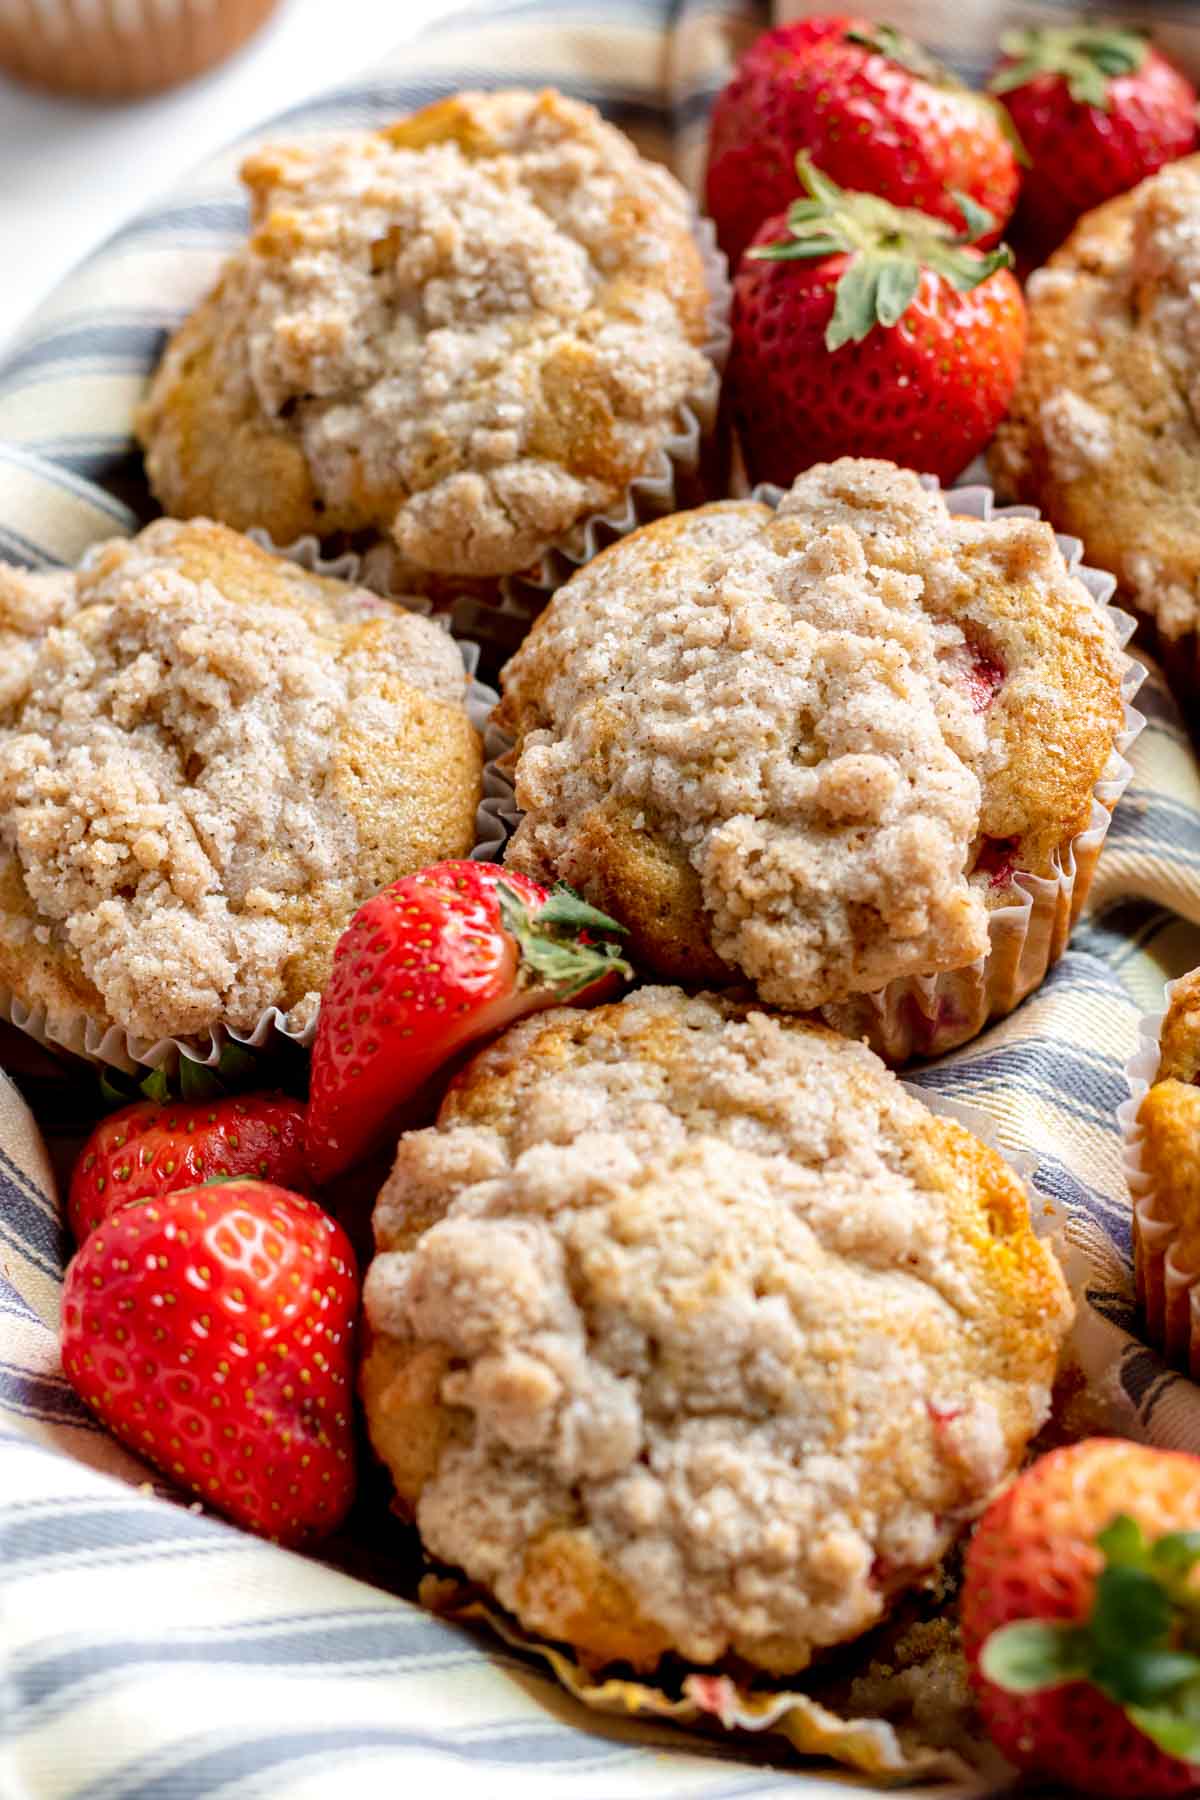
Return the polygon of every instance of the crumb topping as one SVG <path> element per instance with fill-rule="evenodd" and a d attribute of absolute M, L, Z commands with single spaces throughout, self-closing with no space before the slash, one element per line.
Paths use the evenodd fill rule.
<path fill-rule="evenodd" d="M 1083 826 L 1121 719 L 1119 658 L 1112 624 L 1065 565 L 1048 526 L 1025 519 L 983 522 L 949 516 L 944 500 L 892 465 L 847 459 L 802 474 L 775 511 L 746 502 L 726 502 L 647 527 L 604 552 L 562 588 L 504 673 L 500 721 L 516 735 L 516 796 L 525 813 L 506 858 L 529 874 L 563 877 L 628 915 L 629 894 L 603 889 L 616 829 L 685 865 L 697 887 L 707 939 L 725 967 L 752 979 L 766 1001 L 806 1009 L 910 975 L 960 967 L 985 953 L 995 886 L 983 849 L 991 839 L 1012 843 L 1016 867 L 1047 873 L 1066 835 Z M 653 927 L 641 948 L 655 965 Z"/>
<path fill-rule="evenodd" d="M 396 1379 L 376 1395 L 368 1362 L 368 1418 L 430 1551 L 488 1586 L 532 1628 L 589 1645 L 563 1624 L 570 1596 L 531 1573 L 552 1541 L 559 1573 L 586 1557 L 640 1616 L 650 1642 L 706 1663 L 732 1650 L 766 1668 L 800 1669 L 817 1649 L 856 1636 L 882 1616 L 890 1595 L 926 1571 L 1014 1465 L 1047 1410 L 1052 1367 L 1071 1307 L 1054 1260 L 1031 1236 L 1023 1191 L 998 1158 L 957 1126 L 933 1119 L 863 1046 L 801 1023 L 672 989 L 647 989 L 595 1012 L 555 1012 L 521 1023 L 476 1060 L 447 1100 L 436 1128 L 407 1134 L 375 1209 L 377 1254 L 364 1293 L 378 1357 L 397 1356 Z M 434 1356 L 437 1433 L 413 1399 Z M 440 1450 L 418 1480 L 402 1465 L 433 1434 Z"/>
<path fill-rule="evenodd" d="M 988 457 L 1002 491 L 1041 506 L 1059 527 L 1083 538 L 1088 560 L 1115 573 L 1129 602 L 1153 620 L 1168 647 L 1200 625 L 1200 304 L 1200 156 L 1173 161 L 1133 189 L 1085 215 L 1048 265 L 1029 279 L 1029 343 L 1013 402 Z"/>
<path fill-rule="evenodd" d="M 0 626 L 26 636 L 0 711 L 0 847 L 33 919 L 31 944 L 63 947 L 95 989 L 109 1018 L 144 1038 L 203 1032 L 218 1021 L 247 1030 L 271 1004 L 292 1009 L 298 1021 L 316 1008 L 316 985 L 296 983 L 315 939 L 339 928 L 360 897 L 385 843 L 393 741 L 441 714 L 470 741 L 463 705 L 465 682 L 458 647 L 432 623 L 357 590 L 307 574 L 217 526 L 161 521 L 131 540 L 98 546 L 75 575 L 32 576 L 7 568 L 0 577 Z"/>
<path fill-rule="evenodd" d="M 588 107 L 554 93 L 462 94 L 383 130 L 270 146 L 250 157 L 242 172 L 252 198 L 252 237 L 227 263 L 201 336 L 231 418 L 257 412 L 263 428 L 301 449 L 320 529 L 374 527 L 391 533 L 403 564 L 436 573 L 481 576 L 521 570 L 585 516 L 610 504 L 678 427 L 686 400 L 715 390 L 716 376 L 702 352 L 707 298 L 686 195 L 668 171 L 641 158 L 630 141 Z M 176 414 L 202 346 L 186 325 L 159 373 L 142 424 L 152 478 L 168 501 L 187 484 L 191 439 Z M 251 503 L 270 508 L 273 498 L 260 481 Z"/>

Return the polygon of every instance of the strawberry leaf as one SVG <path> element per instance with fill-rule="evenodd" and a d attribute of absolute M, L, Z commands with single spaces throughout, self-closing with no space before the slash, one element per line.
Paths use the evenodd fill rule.
<path fill-rule="evenodd" d="M 1110 1567 L 1129 1567 L 1140 1568 L 1145 1565 L 1148 1547 L 1140 1526 L 1129 1515 L 1118 1515 L 1107 1528 L 1097 1536 L 1096 1542 Z"/>
<path fill-rule="evenodd" d="M 820 258 L 845 251 L 845 245 L 833 236 L 816 234 L 804 237 L 792 237 L 769 244 L 752 246 L 744 253 L 752 260 L 779 261 Z"/>
<path fill-rule="evenodd" d="M 558 916 L 545 917 L 555 898 L 554 892 L 537 914 L 533 914 L 521 896 L 503 880 L 495 888 L 502 926 L 516 941 L 519 957 L 518 980 L 522 985 L 550 987 L 558 1000 L 567 1000 L 614 972 L 632 978 L 633 970 L 614 944 L 603 941 L 595 943 L 579 937 L 580 929 L 607 929 L 622 929 L 615 922 L 577 897 L 569 888 L 558 894 Z M 588 916 L 582 919 L 574 916 L 578 907 Z"/>
<path fill-rule="evenodd" d="M 1150 1549 L 1151 1565 L 1169 1574 L 1187 1575 L 1200 1558 L 1200 1531 L 1184 1531 L 1166 1535 L 1155 1542 Z"/>
<path fill-rule="evenodd" d="M 1062 27 L 1035 26 L 1002 34 L 999 47 L 1013 60 L 994 74 L 988 85 L 992 94 L 1008 93 L 1046 74 L 1063 77 L 1071 100 L 1107 112 L 1111 106 L 1110 80 L 1138 72 L 1145 60 L 1149 46 L 1146 34 L 1134 28 L 1078 25 Z"/>
<path fill-rule="evenodd" d="M 980 1666 L 985 1677 L 1008 1692 L 1033 1693 L 1079 1679 L 1088 1673 L 1090 1658 L 1086 1631 L 1080 1627 L 1029 1620 L 1012 1623 L 998 1629 L 989 1636 L 981 1652 Z"/>
<path fill-rule="evenodd" d="M 150 1072 L 140 1085 L 143 1096 L 163 1105 L 171 1099 L 171 1085 L 168 1077 L 163 1069 L 157 1067 Z"/>
<path fill-rule="evenodd" d="M 834 309 L 825 334 L 825 345 L 831 351 L 835 351 L 848 342 L 861 342 L 878 323 L 877 298 L 881 268 L 878 259 L 860 253 L 854 257 L 837 285 Z"/>
<path fill-rule="evenodd" d="M 124 1084 L 125 1078 L 118 1076 L 114 1070 L 102 1069 L 99 1075 L 99 1087 L 102 1105 L 106 1109 L 115 1109 L 128 1105 L 134 1096 Z"/>
<path fill-rule="evenodd" d="M 1101 1661 L 1093 1665 L 1090 1679 L 1112 1698 L 1127 1706 L 1152 1706 L 1184 1685 L 1200 1678 L 1200 1659 L 1185 1652 L 1164 1650 L 1114 1657 L 1111 1663 Z"/>
<path fill-rule="evenodd" d="M 223 1084 L 215 1070 L 181 1054 L 179 1065 L 179 1086 L 182 1099 L 186 1102 L 204 1101 L 218 1097 L 224 1092 Z"/>
<path fill-rule="evenodd" d="M 553 889 L 536 916 L 540 926 L 554 925 L 577 929 L 587 928 L 625 934 L 629 928 L 588 903 L 567 884 L 560 881 Z"/>
<path fill-rule="evenodd" d="M 952 196 L 963 214 L 967 238 L 973 242 L 986 235 L 994 228 L 996 221 L 994 215 L 970 196 L 960 190 L 952 190 Z"/>
<path fill-rule="evenodd" d="M 1090 1628 L 1099 1653 L 1115 1652 L 1120 1658 L 1128 1647 L 1155 1643 L 1166 1636 L 1171 1623 L 1172 1607 L 1168 1592 L 1152 1575 L 1133 1567 L 1110 1565 L 1098 1576 Z"/>
<path fill-rule="evenodd" d="M 890 24 L 878 23 L 869 30 L 853 29 L 845 34 L 844 41 L 883 56 L 921 78 L 939 86 L 957 88 L 962 85 L 954 75 L 919 44 Z"/>
<path fill-rule="evenodd" d="M 993 216 L 966 195 L 955 196 L 963 211 L 968 236 L 957 233 L 948 223 L 912 209 L 899 208 L 873 194 L 842 189 L 802 152 L 796 158 L 797 175 L 805 194 L 790 207 L 786 221 L 787 237 L 768 245 L 751 247 L 746 256 L 757 260 L 784 261 L 844 254 L 849 259 L 837 279 L 833 309 L 825 334 L 825 345 L 831 353 L 848 343 L 861 342 L 877 324 L 891 330 L 913 303 L 919 290 L 922 270 L 930 269 L 964 293 L 1012 263 L 1011 252 L 1003 245 L 984 255 L 972 248 L 969 239 L 994 228 Z"/>
<path fill-rule="evenodd" d="M 811 198 L 826 208 L 835 207 L 841 198 L 843 190 L 829 177 L 825 174 L 802 152 L 797 164 L 803 161 L 804 167 L 802 178 Z"/>
<path fill-rule="evenodd" d="M 1129 1706 L 1125 1709 L 1131 1722 L 1165 1753 L 1187 1763 L 1200 1763 L 1200 1687 L 1179 1695 L 1170 1707 Z"/>
<path fill-rule="evenodd" d="M 875 311 L 878 322 L 888 328 L 894 326 L 908 309 L 918 292 L 921 273 L 919 264 L 913 258 L 899 257 L 883 264 L 879 272 L 875 298 Z"/>

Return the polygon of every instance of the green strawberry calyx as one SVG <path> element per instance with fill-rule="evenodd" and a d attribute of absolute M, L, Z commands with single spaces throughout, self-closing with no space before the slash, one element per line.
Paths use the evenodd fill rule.
<path fill-rule="evenodd" d="M 966 220 L 966 233 L 957 233 L 950 224 L 914 209 L 900 208 L 872 194 L 842 189 L 801 151 L 795 163 L 805 197 L 792 203 L 785 220 L 788 236 L 774 243 L 751 247 L 746 254 L 751 259 L 776 261 L 847 255 L 849 262 L 837 281 L 834 309 L 825 333 L 825 347 L 832 352 L 849 342 L 861 342 L 878 325 L 888 329 L 896 326 L 916 297 L 923 270 L 932 270 L 960 292 L 970 291 L 1002 268 L 1011 267 L 1012 253 L 1003 245 L 983 254 L 971 246 L 994 227 L 993 215 L 964 193 L 953 195 Z"/>
<path fill-rule="evenodd" d="M 240 1044 L 228 1039 L 221 1047 L 216 1066 L 201 1063 L 181 1052 L 175 1074 L 163 1068 L 154 1068 L 140 1076 L 128 1076 L 114 1069 L 103 1069 L 99 1078 L 101 1107 L 105 1110 L 123 1107 L 140 1098 L 162 1103 L 179 1100 L 187 1104 L 217 1099 L 253 1086 L 263 1086 L 265 1060 Z"/>
<path fill-rule="evenodd" d="M 1122 1514 L 1095 1539 L 1105 1561 L 1096 1581 L 1091 1615 L 1081 1623 L 1018 1621 L 999 1628 L 986 1639 L 979 1662 L 985 1678 L 1009 1693 L 1030 1694 L 1085 1680 L 1124 1710 L 1133 1725 L 1167 1754 L 1186 1763 L 1200 1762 L 1200 1592 L 1188 1578 L 1200 1559 L 1200 1531 L 1181 1531 L 1148 1540 L 1134 1519 Z"/>
<path fill-rule="evenodd" d="M 867 28 L 854 28 L 845 33 L 843 41 L 881 56 L 933 86 L 963 96 L 992 117 L 1020 163 L 1028 167 L 1028 157 L 1007 110 L 988 95 L 970 88 L 923 47 L 890 24 L 877 24 Z"/>
<path fill-rule="evenodd" d="M 551 987 L 560 999 L 570 998 L 612 973 L 631 979 L 634 971 L 611 937 L 624 934 L 627 928 L 581 898 L 567 883 L 557 883 L 541 907 L 534 912 L 516 890 L 501 880 L 495 888 L 503 929 L 516 940 L 519 958 L 519 981 L 522 986 Z"/>
<path fill-rule="evenodd" d="M 994 95 L 1009 92 L 1047 73 L 1064 77 L 1071 100 L 1107 112 L 1111 107 L 1110 84 L 1113 79 L 1135 73 L 1142 67 L 1150 47 L 1143 31 L 1129 27 L 1076 25 L 1060 27 L 1036 26 L 1004 33 L 999 40 L 1002 51 L 1012 60 L 996 72 L 987 86 Z"/>
<path fill-rule="evenodd" d="M 867 28 L 854 28 L 845 33 L 844 42 L 882 56 L 924 80 L 941 87 L 959 88 L 965 85 L 922 46 L 897 28 L 887 23 L 876 23 Z"/>

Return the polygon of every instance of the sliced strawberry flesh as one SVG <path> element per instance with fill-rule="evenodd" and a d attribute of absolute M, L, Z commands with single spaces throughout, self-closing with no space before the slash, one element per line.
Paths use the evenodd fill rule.
<path fill-rule="evenodd" d="M 973 708 L 977 712 L 984 712 L 990 707 L 1005 679 L 1006 671 L 1002 663 L 991 653 L 976 643 L 968 643 L 969 663 L 965 673 L 965 680 Z"/>
<path fill-rule="evenodd" d="M 1019 839 L 985 837 L 976 859 L 975 873 L 983 872 L 989 875 L 989 888 L 997 888 L 1010 884 L 1016 868 L 1019 851 Z"/>

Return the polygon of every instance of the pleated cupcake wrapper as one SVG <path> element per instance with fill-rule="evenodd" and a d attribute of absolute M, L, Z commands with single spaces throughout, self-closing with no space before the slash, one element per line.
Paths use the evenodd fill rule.
<path fill-rule="evenodd" d="M 1138 1116 L 1143 1102 L 1158 1077 L 1161 1029 L 1179 982 L 1166 984 L 1163 1009 L 1140 1019 L 1138 1047 L 1124 1070 L 1130 1096 L 1118 1107 L 1117 1118 L 1124 1138 L 1123 1163 L 1132 1201 L 1134 1264 L 1138 1303 L 1144 1317 L 1145 1335 L 1172 1365 L 1200 1381 L 1200 1268 L 1190 1268 L 1175 1255 L 1180 1225 L 1164 1205 L 1144 1160 L 1145 1133 Z"/>
<path fill-rule="evenodd" d="M 967 1697 L 966 1673 L 955 1645 L 930 1648 L 905 1659 L 874 1633 L 865 1641 L 862 1670 L 840 1663 L 836 1682 L 819 1662 L 801 1676 L 782 1677 L 772 1686 L 761 1676 L 752 1686 L 726 1672 L 693 1670 L 669 1688 L 652 1677 L 628 1678 L 592 1674 L 568 1648 L 530 1634 L 484 1590 L 439 1571 L 425 1577 L 418 1592 L 422 1603 L 445 1618 L 486 1625 L 509 1645 L 542 1657 L 564 1689 L 594 1712 L 664 1721 L 721 1733 L 748 1733 L 783 1738 L 799 1755 L 825 1758 L 888 1785 L 926 1780 L 964 1780 L 975 1770 L 999 1780 L 1006 1768 L 988 1747 Z M 1025 1187 L 1033 1230 L 1058 1245 L 1064 1241 L 1067 1214 L 1031 1189 L 1038 1158 L 999 1146 L 996 1121 L 975 1107 L 905 1082 L 906 1090 L 933 1114 L 954 1119 L 1003 1157 Z M 920 1669 L 921 1677 L 947 1696 L 937 1743 L 929 1742 L 905 1715 L 912 1694 L 903 1679 L 895 1681 L 896 1718 L 851 1712 L 845 1698 L 855 1675 L 886 1666 Z M 957 1610 L 953 1593 L 939 1609 L 939 1615 L 953 1621 Z M 887 1633 L 890 1621 L 885 1618 L 875 1633 Z M 806 1680 L 812 1692 L 793 1685 Z M 852 1647 L 842 1647 L 840 1658 L 852 1653 Z"/>
<path fill-rule="evenodd" d="M 139 1068 L 161 1068 L 173 1074 L 181 1056 L 215 1069 L 227 1042 L 262 1051 L 281 1039 L 307 1049 L 314 1041 L 319 1008 L 301 1026 L 275 1006 L 265 1009 L 249 1032 L 218 1024 L 204 1037 L 142 1038 L 113 1023 L 82 1012 L 50 1021 L 43 1006 L 28 1006 L 0 982 L 0 1020 L 7 1021 L 50 1049 L 65 1049 L 91 1061 L 131 1073 Z M 470 854 L 474 860 L 498 861 L 516 822 L 517 812 L 510 783 L 503 782 L 490 765 L 484 771 L 482 797 L 476 813 L 476 843 Z M 266 533 L 256 530 L 246 534 L 264 547 L 317 574 L 354 583 L 360 560 L 350 553 L 331 558 L 322 556 L 318 540 L 308 535 L 282 547 L 274 545 Z M 497 700 L 496 691 L 476 677 L 481 650 L 477 643 L 459 638 L 457 642 L 469 682 L 465 703 L 468 716 L 484 740 L 485 757 L 496 751 L 496 735 L 488 720 Z M 427 599 L 393 595 L 393 602 L 428 616 L 431 609 Z M 449 631 L 449 619 L 442 617 L 435 622 Z"/>
<path fill-rule="evenodd" d="M 196 75 L 231 53 L 264 22 L 279 0 L 0 0 L 0 65 L 24 79 L 60 91 L 100 97 L 116 97 L 151 92 Z"/>

